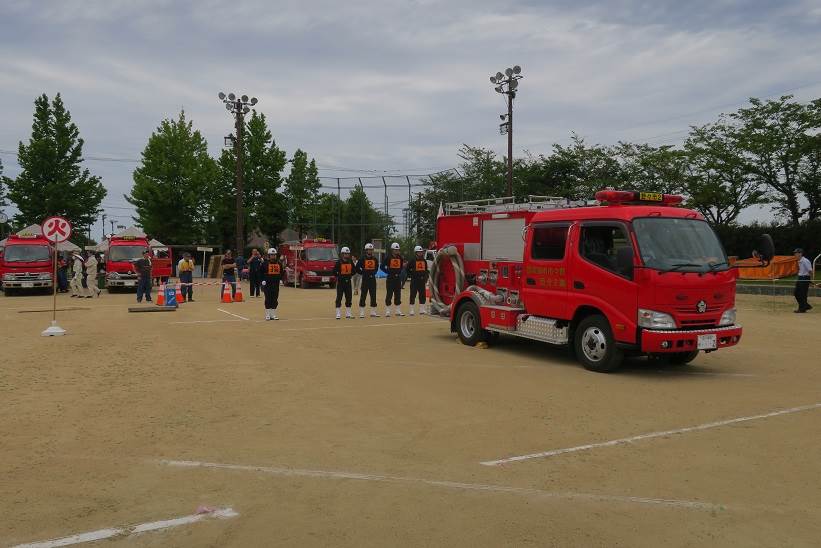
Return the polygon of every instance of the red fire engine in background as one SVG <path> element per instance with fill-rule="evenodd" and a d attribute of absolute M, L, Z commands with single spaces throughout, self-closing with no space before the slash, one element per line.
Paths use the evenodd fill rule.
<path fill-rule="evenodd" d="M 5 246 L 0 252 L 0 277 L 4 293 L 7 297 L 17 290 L 30 289 L 49 289 L 53 287 L 53 248 L 50 242 L 40 234 L 30 233 L 11 234 L 6 241 Z"/>
<path fill-rule="evenodd" d="M 298 283 L 302 288 L 308 288 L 312 286 L 326 284 L 334 288 L 337 282 L 333 272 L 334 265 L 339 256 L 335 242 L 325 239 L 305 239 L 301 242 L 295 241 L 282 243 L 278 249 L 280 257 L 284 257 L 286 261 L 285 278 L 285 283 L 291 285 Z"/>
<path fill-rule="evenodd" d="M 701 351 L 710 352 L 738 344 L 743 330 L 736 322 L 735 298 L 736 270 L 731 269 L 721 243 L 700 212 L 678 207 L 682 196 L 609 190 L 596 193 L 596 203 L 571 203 L 562 198 L 532 197 L 522 204 L 510 198 L 451 204 L 437 222 L 438 251 L 431 278 L 433 312 L 450 316 L 451 326 L 464 344 L 473 345 L 506 334 L 570 347 L 579 361 L 590 370 L 608 372 L 618 369 L 625 354 L 660 356 L 677 363 L 689 363 Z"/>
<path fill-rule="evenodd" d="M 116 289 L 136 289 L 137 283 L 137 275 L 134 268 L 134 262 L 141 258 L 144 250 L 149 248 L 152 265 L 152 278 L 164 280 L 172 276 L 172 258 L 170 249 L 164 246 L 151 246 L 151 241 L 146 235 L 114 235 L 108 239 L 105 253 L 106 265 L 106 288 L 111 292 Z"/>

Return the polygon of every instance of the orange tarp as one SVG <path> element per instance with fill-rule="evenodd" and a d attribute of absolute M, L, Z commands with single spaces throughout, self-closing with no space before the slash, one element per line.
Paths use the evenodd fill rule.
<path fill-rule="evenodd" d="M 793 256 L 775 256 L 768 266 L 760 266 L 760 260 L 753 258 L 739 260 L 732 262 L 733 266 L 739 266 L 739 278 L 744 279 L 751 279 L 768 280 L 789 277 L 797 274 L 798 270 L 798 260 Z"/>

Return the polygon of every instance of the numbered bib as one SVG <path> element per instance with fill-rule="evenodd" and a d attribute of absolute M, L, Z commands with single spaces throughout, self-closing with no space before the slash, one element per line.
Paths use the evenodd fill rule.
<path fill-rule="evenodd" d="M 341 263 L 340 267 L 340 271 L 342 275 L 350 275 L 352 272 L 352 264 L 350 263 Z"/>
<path fill-rule="evenodd" d="M 392 269 L 397 269 L 401 268 L 401 259 L 397 258 L 391 258 L 389 263 L 389 267 Z"/>
<path fill-rule="evenodd" d="M 268 266 L 268 275 L 280 275 L 281 271 L 281 267 L 280 264 L 276 263 L 269 263 Z"/>

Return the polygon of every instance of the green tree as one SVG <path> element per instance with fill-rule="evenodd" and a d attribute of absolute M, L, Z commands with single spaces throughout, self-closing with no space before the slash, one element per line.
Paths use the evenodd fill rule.
<path fill-rule="evenodd" d="M 22 170 L 15 179 L 5 179 L 9 189 L 8 196 L 20 212 L 15 217 L 16 224 L 23 225 L 38 223 L 50 215 L 61 215 L 68 219 L 78 233 L 85 232 L 96 219 L 106 192 L 99 177 L 91 175 L 88 169 L 82 169 L 82 150 L 84 142 L 79 136 L 79 131 L 58 93 L 50 104 L 46 94 L 36 98 L 32 133 L 27 145 L 20 141 L 18 148 L 18 162 Z"/>
<path fill-rule="evenodd" d="M 817 170 L 807 169 L 806 151 L 812 150 L 813 135 L 821 128 L 821 99 L 806 105 L 792 101 L 792 95 L 787 95 L 775 100 L 764 101 L 754 98 L 750 99 L 751 107 L 742 108 L 729 116 L 738 124 L 738 140 L 752 171 L 769 190 L 768 197 L 778 213 L 786 217 L 793 226 L 798 226 L 806 213 L 818 214 L 817 206 L 814 212 L 802 205 L 802 200 L 816 200 L 819 190 Z"/>
<path fill-rule="evenodd" d="M 620 162 L 621 167 L 618 185 L 620 189 L 667 193 L 676 194 L 683 192 L 685 184 L 685 178 L 688 171 L 688 158 L 684 151 L 675 149 L 669 145 L 654 147 L 648 144 L 638 144 L 621 142 L 615 147 L 614 152 Z"/>
<path fill-rule="evenodd" d="M 206 191 L 215 177 L 216 169 L 215 162 L 208 154 L 206 141 L 181 110 L 178 119 L 165 119 L 151 135 L 143 152 L 140 166 L 133 173 L 134 184 L 130 195 L 125 196 L 126 200 L 135 206 L 137 214 L 136 219 L 146 232 L 161 241 L 177 244 L 190 244 L 200 242 L 205 228 L 202 221 L 206 208 Z"/>
<path fill-rule="evenodd" d="M 393 220 L 383 212 L 376 210 L 361 186 L 357 186 L 351 192 L 342 207 L 341 220 L 340 241 L 342 245 L 346 245 L 351 248 L 354 254 L 359 255 L 365 244 L 375 238 L 387 240 L 393 233 Z"/>
<path fill-rule="evenodd" d="M 317 197 L 316 206 L 314 209 L 310 224 L 313 233 L 317 236 L 333 240 L 338 242 L 340 239 L 339 226 L 339 217 L 343 208 L 344 202 L 338 198 L 336 194 L 322 193 Z"/>
<path fill-rule="evenodd" d="M 308 162 L 308 156 L 304 151 L 297 149 L 292 160 L 291 170 L 287 178 L 285 188 L 285 194 L 288 205 L 288 215 L 291 226 L 299 233 L 300 240 L 305 235 L 309 227 L 313 224 L 315 216 L 315 210 L 318 204 L 321 185 L 316 164 L 313 159 Z"/>
<path fill-rule="evenodd" d="M 243 169 L 244 241 L 248 241 L 250 234 L 254 232 L 275 243 L 280 233 L 287 225 L 287 209 L 285 199 L 279 191 L 283 181 L 281 174 L 286 163 L 286 153 L 278 148 L 268 127 L 265 115 L 254 110 L 245 123 L 243 143 Z M 234 148 L 223 150 L 219 160 L 219 173 L 208 193 L 209 208 L 213 221 L 210 230 L 210 236 L 225 244 L 230 242 L 236 226 L 236 153 Z"/>
<path fill-rule="evenodd" d="M 746 208 L 763 202 L 765 193 L 759 180 L 752 172 L 740 147 L 735 128 L 722 119 L 715 123 L 699 127 L 693 127 L 686 141 L 684 148 L 688 163 L 688 172 L 685 178 L 684 193 L 688 196 L 687 205 L 698 210 L 714 225 L 728 225 L 734 223 L 741 212 Z"/>
<path fill-rule="evenodd" d="M 552 153 L 548 156 L 540 156 L 538 162 L 532 163 L 531 172 L 538 184 L 530 184 L 530 193 L 568 198 L 573 200 L 584 199 L 592 199 L 595 192 L 609 186 L 619 186 L 620 167 L 612 149 L 597 144 L 588 146 L 583 138 L 574 133 L 571 137 L 571 143 L 566 146 L 554 144 Z"/>

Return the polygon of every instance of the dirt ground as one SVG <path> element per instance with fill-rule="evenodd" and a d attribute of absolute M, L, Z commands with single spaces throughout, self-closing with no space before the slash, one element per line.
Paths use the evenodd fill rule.
<path fill-rule="evenodd" d="M 739 295 L 738 304 L 745 337 L 737 348 L 700 356 L 690 366 L 674 367 L 636 359 L 615 375 L 588 373 L 560 349 L 507 337 L 487 350 L 461 346 L 444 321 L 423 317 L 333 320 L 332 290 L 283 288 L 278 322 L 264 322 L 261 300 L 221 305 L 213 287 L 173 313 L 129 314 L 134 295 L 120 294 L 81 300 L 60 296 L 58 317 L 67 337 L 42 339 L 49 317 L 50 296 L 0 297 L 0 545 L 13 545 L 194 514 L 197 506 L 231 507 L 240 515 L 113 539 L 106 546 L 168 547 L 345 546 L 819 546 L 821 530 L 821 405 L 821 382 L 821 301 L 809 314 L 793 314 L 790 299 Z M 737 419 L 744 420 L 492 466 L 480 463 Z"/>

